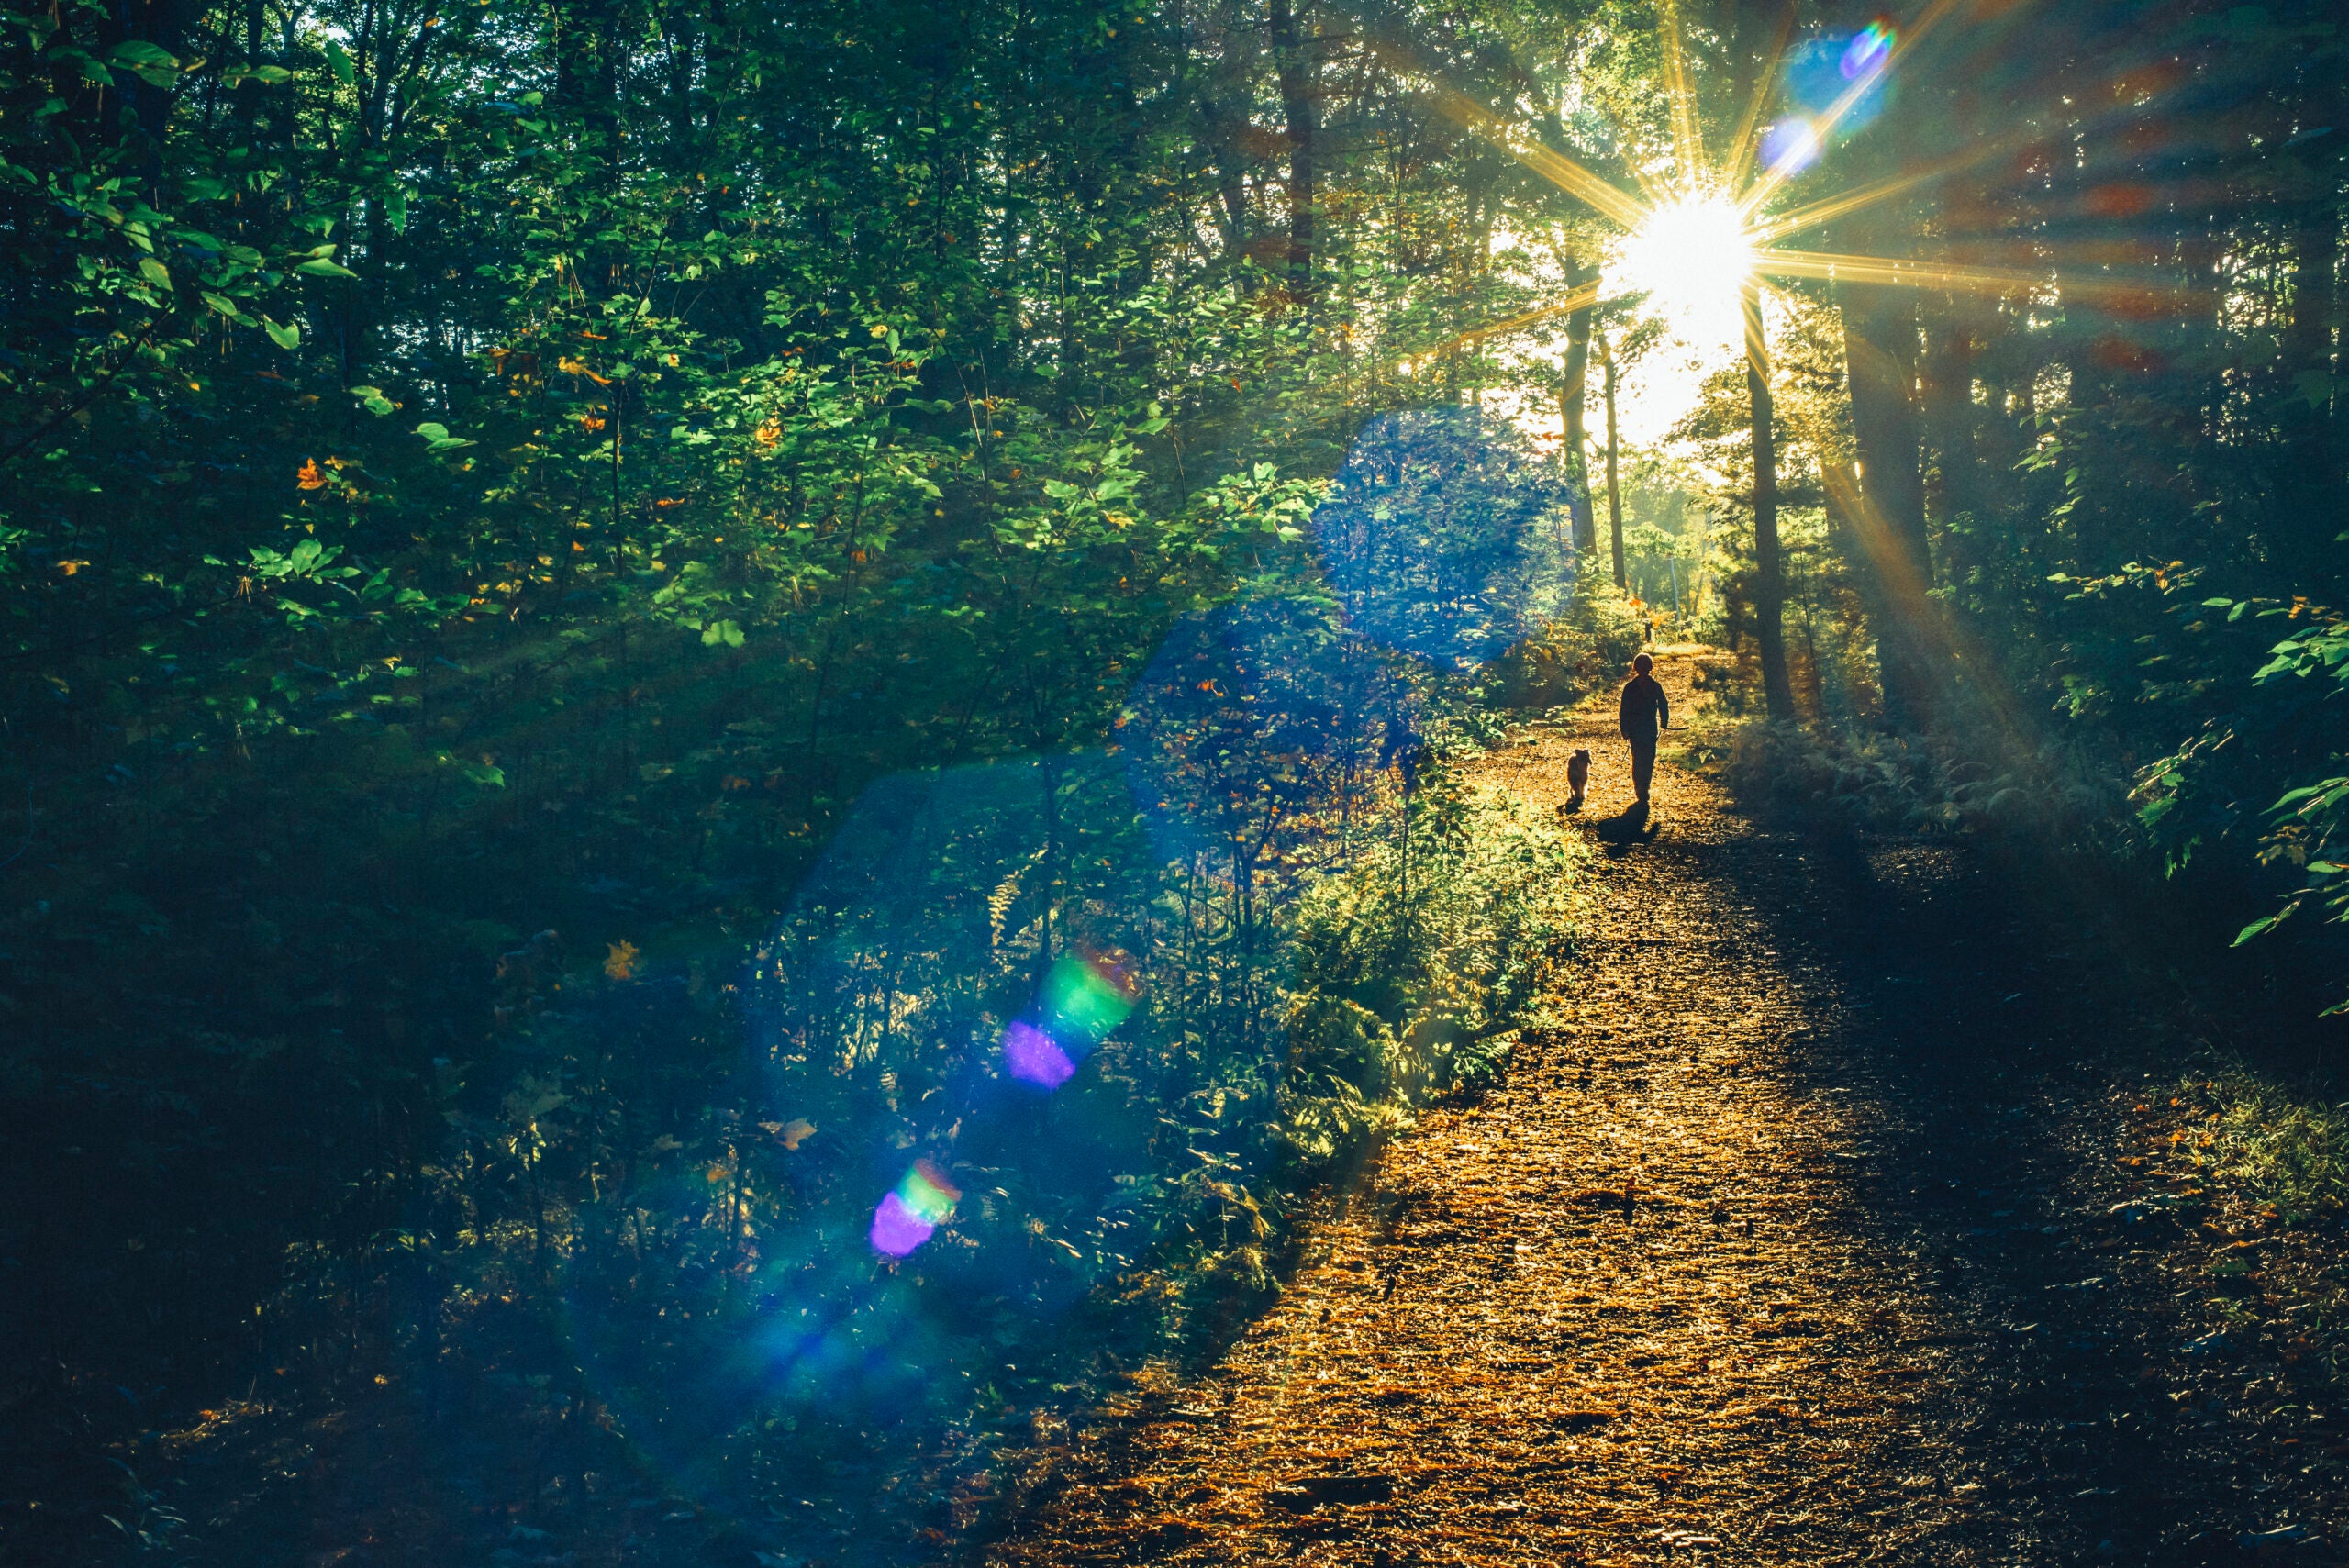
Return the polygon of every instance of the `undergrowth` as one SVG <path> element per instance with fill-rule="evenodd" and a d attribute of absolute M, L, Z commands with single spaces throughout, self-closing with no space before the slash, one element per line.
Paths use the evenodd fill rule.
<path fill-rule="evenodd" d="M 1650 624 L 1632 600 L 1610 584 L 1600 580 L 1582 585 L 1564 612 L 1497 659 L 1480 678 L 1480 693 L 1486 702 L 1515 709 L 1565 706 L 1609 682 L 1621 680 L 1633 656 L 1650 644 Z"/>
<path fill-rule="evenodd" d="M 2285 1223 L 2339 1218 L 2349 1207 L 2349 1106 L 2295 1090 L 2239 1065 L 2216 1073 L 2197 1075 L 2178 1090 L 2189 1104 L 2210 1107 L 2198 1134 L 2178 1140 L 2207 1184 L 2235 1194 L 2250 1204 L 2272 1207 Z"/>
<path fill-rule="evenodd" d="M 1569 937 L 1575 873 L 1586 851 L 1496 789 L 1463 787 L 1447 780 L 1443 787 L 1421 792 L 1409 834 L 1380 844 L 1353 871 L 1314 888 L 1300 911 L 1279 1134 L 1297 1163 L 1310 1168 L 1341 1158 L 1368 1134 L 1407 1125 L 1413 1108 L 1453 1088 L 1484 1083 L 1500 1071 L 1515 1028 L 1526 1020 Z"/>
<path fill-rule="evenodd" d="M 1886 732 L 1755 720 L 1731 729 L 1720 750 L 1726 778 L 1741 800 L 1778 815 L 1814 817 L 1828 814 L 1870 830 L 1929 834 L 1989 832 L 2083 845 L 2112 838 L 2126 784 L 2099 773 L 2078 750 L 2055 740 L 2032 743 L 2017 739 L 1989 744 L 1967 734 Z"/>

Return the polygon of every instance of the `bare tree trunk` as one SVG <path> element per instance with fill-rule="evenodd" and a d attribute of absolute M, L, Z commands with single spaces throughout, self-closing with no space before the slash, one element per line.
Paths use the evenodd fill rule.
<path fill-rule="evenodd" d="M 1617 407 L 1618 367 L 1608 341 L 1602 337 L 1598 343 L 1602 363 L 1606 430 L 1606 475 L 1613 576 L 1617 588 L 1628 591 L 1626 555 L 1620 501 Z"/>
<path fill-rule="evenodd" d="M 1311 294 L 1316 188 L 1317 89 L 1312 64 L 1291 0 L 1270 0 L 1269 23 L 1290 149 L 1288 190 L 1289 227 L 1288 264 L 1291 295 L 1302 301 Z"/>
<path fill-rule="evenodd" d="M 2290 447 L 2281 490 L 2283 523 L 2277 531 L 2292 581 L 2310 593 L 2330 594 L 2343 570 L 2338 538 L 2346 521 L 2339 481 L 2339 452 L 2333 438 L 2334 334 L 2341 253 L 2341 212 L 2330 192 L 2305 206 L 2295 224 L 2291 308 L 2283 340 L 2283 369 L 2299 397 L 2287 403 L 2282 432 Z"/>
<path fill-rule="evenodd" d="M 1754 598 L 1756 640 L 1762 666 L 1767 717 L 1776 722 L 1797 717 L 1783 636 L 1784 571 L 1778 533 L 1774 402 L 1769 384 L 1770 371 L 1758 284 L 1749 280 L 1742 292 L 1753 467 L 1753 501 L 1756 572 Z"/>
<path fill-rule="evenodd" d="M 1588 495 L 1585 405 L 1594 307 L 1587 305 L 1569 315 L 1567 342 L 1560 395 L 1563 448 L 1562 456 L 1570 490 L 1570 508 L 1574 520 L 1574 544 L 1579 555 L 1596 552 L 1595 523 Z M 1596 280 L 1598 273 L 1576 257 L 1569 256 L 1565 267 L 1565 286 L 1570 293 Z"/>
<path fill-rule="evenodd" d="M 1928 721 L 1932 706 L 1932 678 L 1925 650 L 1930 644 L 1930 551 L 1920 458 L 1920 428 L 1915 389 L 1916 319 L 1913 297 L 1890 287 L 1838 284 L 1845 339 L 1847 377 L 1861 481 L 1851 521 L 1879 593 L 1878 655 L 1887 716 L 1897 723 L 1913 726 Z"/>

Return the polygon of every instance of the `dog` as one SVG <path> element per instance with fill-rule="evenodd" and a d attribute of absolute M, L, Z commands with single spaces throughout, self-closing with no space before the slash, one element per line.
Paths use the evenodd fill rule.
<path fill-rule="evenodd" d="M 1572 793 L 1564 809 L 1573 810 L 1579 809 L 1585 803 L 1592 764 L 1592 755 L 1588 749 L 1576 749 L 1572 754 L 1567 764 L 1567 780 Z"/>

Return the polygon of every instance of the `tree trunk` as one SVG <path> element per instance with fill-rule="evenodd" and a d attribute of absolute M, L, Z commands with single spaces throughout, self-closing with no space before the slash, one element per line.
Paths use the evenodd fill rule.
<path fill-rule="evenodd" d="M 2349 517 L 2343 516 L 2333 423 L 2332 383 L 2338 268 L 2341 255 L 2340 211 L 2330 193 L 2306 206 L 2295 225 L 2291 311 L 2283 339 L 2283 371 L 2290 384 L 2281 432 L 2288 445 L 2280 493 L 2282 517 L 2277 535 L 2290 582 L 2306 592 L 2330 596 L 2341 571 L 2339 536 Z"/>
<path fill-rule="evenodd" d="M 1930 581 L 1930 551 L 1920 458 L 1920 430 L 1914 384 L 1917 328 L 1913 296 L 1892 287 L 1838 284 L 1845 341 L 1847 377 L 1861 481 L 1851 521 L 1883 608 L 1876 637 L 1887 717 L 1897 724 L 1915 727 L 1930 718 L 1932 698 L 1931 665 L 1925 655 L 1932 606 L 1925 594 Z"/>
<path fill-rule="evenodd" d="M 1598 344 L 1602 362 L 1606 431 L 1606 475 L 1613 576 L 1617 588 L 1628 591 L 1626 556 L 1620 491 L 1619 448 L 1617 411 L 1618 368 L 1609 346 L 1602 337 Z"/>
<path fill-rule="evenodd" d="M 1758 284 L 1749 281 L 1742 291 L 1747 373 L 1751 406 L 1756 578 L 1754 598 L 1756 638 L 1764 682 L 1767 717 L 1774 721 L 1792 720 L 1796 714 L 1783 638 L 1784 574 L 1778 533 L 1774 412 L 1767 347 Z"/>
<path fill-rule="evenodd" d="M 1596 551 L 1595 522 L 1588 495 L 1585 406 L 1594 307 L 1587 305 L 1569 315 L 1567 342 L 1560 395 L 1563 448 L 1562 456 L 1569 486 L 1569 505 L 1574 519 L 1574 544 L 1579 555 Z M 1596 280 L 1598 274 L 1577 257 L 1568 257 L 1565 267 L 1565 287 L 1571 293 Z"/>
<path fill-rule="evenodd" d="M 1313 69 L 1297 16 L 1288 0 L 1270 0 L 1269 22 L 1290 150 L 1287 197 L 1289 212 L 1288 267 L 1291 295 L 1301 300 L 1310 296 L 1315 229 L 1317 106 Z"/>

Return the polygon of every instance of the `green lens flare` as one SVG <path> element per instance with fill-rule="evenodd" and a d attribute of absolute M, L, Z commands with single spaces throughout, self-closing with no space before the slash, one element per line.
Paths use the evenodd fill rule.
<path fill-rule="evenodd" d="M 1048 1033 L 1060 1041 L 1080 1043 L 1086 1050 L 1099 1043 L 1134 1011 L 1139 988 L 1123 955 L 1085 952 L 1063 956 L 1051 970 L 1042 984 L 1042 1001 Z"/>

